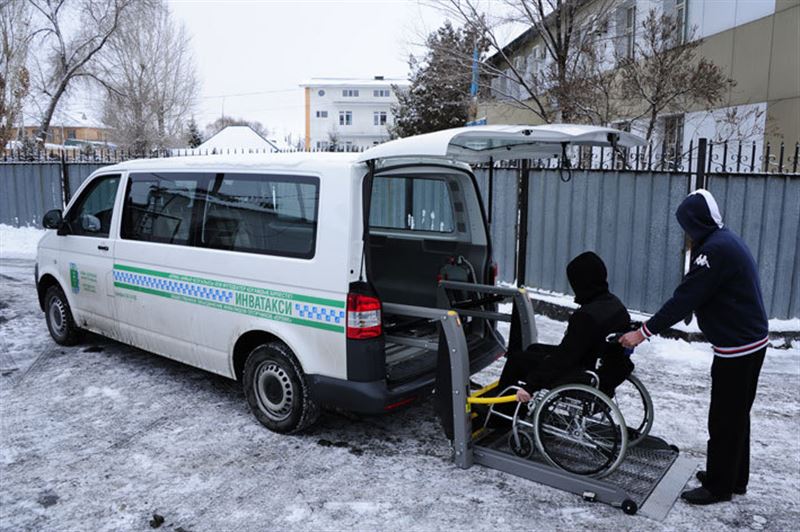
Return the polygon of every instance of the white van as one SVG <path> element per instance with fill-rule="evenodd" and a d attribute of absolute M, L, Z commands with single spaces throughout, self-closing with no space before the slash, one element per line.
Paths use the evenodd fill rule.
<path fill-rule="evenodd" d="M 365 413 L 389 412 L 431 392 L 436 366 L 436 324 L 382 314 L 382 302 L 437 307 L 436 286 L 441 278 L 493 285 L 495 272 L 486 220 L 470 162 L 498 159 L 538 158 L 560 155 L 568 144 L 633 146 L 637 139 L 617 130 L 584 126 L 487 126 L 455 129 L 388 142 L 360 154 L 293 153 L 254 155 L 221 155 L 131 161 L 99 169 L 84 182 L 64 212 L 48 211 L 42 224 L 50 230 L 39 243 L 36 270 L 38 296 L 51 336 L 62 345 L 75 344 L 84 329 L 242 382 L 248 402 L 259 421 L 276 432 L 298 431 L 314 421 L 321 405 Z M 474 320 L 465 326 L 473 372 L 485 367 L 505 352 L 491 321 Z M 387 342 L 386 330 L 433 340 L 414 347 Z"/>

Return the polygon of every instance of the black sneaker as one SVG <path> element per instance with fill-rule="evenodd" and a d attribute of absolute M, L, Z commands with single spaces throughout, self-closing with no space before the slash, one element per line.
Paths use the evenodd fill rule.
<path fill-rule="evenodd" d="M 731 501 L 731 496 L 722 496 L 716 495 L 703 487 L 699 487 L 694 489 L 686 491 L 681 494 L 681 498 L 689 504 L 698 505 L 708 505 L 723 502 Z"/>
<path fill-rule="evenodd" d="M 701 482 L 701 484 L 705 485 L 707 480 L 707 473 L 704 469 L 696 473 L 697 480 Z M 745 495 L 747 491 L 746 487 L 733 487 L 733 493 L 737 495 Z"/>

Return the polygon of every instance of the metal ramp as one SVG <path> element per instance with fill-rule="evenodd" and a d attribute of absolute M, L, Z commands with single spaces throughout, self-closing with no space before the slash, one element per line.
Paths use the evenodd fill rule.
<path fill-rule="evenodd" d="M 576 475 L 547 464 L 535 453 L 531 459 L 520 458 L 509 449 L 507 431 L 494 431 L 474 439 L 471 429 L 471 417 L 469 353 L 461 319 L 469 317 L 511 323 L 510 347 L 519 348 L 535 342 L 537 337 L 532 306 L 525 290 L 447 281 L 440 281 L 440 304 L 451 307 L 437 309 L 385 303 L 384 310 L 399 315 L 436 320 L 440 323 L 443 341 L 439 342 L 440 361 L 449 359 L 450 371 L 438 371 L 447 379 L 437 379 L 437 390 L 450 389 L 450 401 L 441 395 L 439 401 L 448 405 L 447 414 L 452 416 L 452 426 L 444 419 L 445 431 L 452 434 L 454 461 L 458 467 L 465 469 L 478 464 L 582 496 L 585 500 L 601 502 L 620 508 L 627 514 L 640 514 L 656 520 L 664 520 L 696 468 L 694 461 L 680 455 L 679 450 L 659 438 L 649 437 L 634 447 L 629 447 L 624 461 L 614 472 L 602 479 Z M 454 303 L 446 294 L 451 290 L 460 293 L 468 292 L 477 294 L 478 310 L 460 302 Z M 510 315 L 494 311 L 492 305 L 502 300 L 513 302 L 513 310 Z"/>

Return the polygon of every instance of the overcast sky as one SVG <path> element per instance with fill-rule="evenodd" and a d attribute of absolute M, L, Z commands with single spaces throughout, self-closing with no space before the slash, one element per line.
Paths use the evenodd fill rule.
<path fill-rule="evenodd" d="M 340 0 L 294 1 L 273 1 L 170 0 L 176 18 L 184 23 L 191 35 L 202 87 L 196 118 L 201 127 L 219 117 L 223 111 L 226 115 L 260 121 L 280 137 L 288 133 L 303 134 L 303 93 L 298 84 L 310 77 L 370 77 L 377 75 L 405 78 L 408 74 L 407 59 L 415 44 L 422 41 L 424 35 L 438 27 L 446 19 L 441 13 L 414 0 L 344 1 Z"/>

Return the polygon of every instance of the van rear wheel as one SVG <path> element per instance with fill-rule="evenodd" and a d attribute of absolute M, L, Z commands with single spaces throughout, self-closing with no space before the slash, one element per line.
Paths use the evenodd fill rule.
<path fill-rule="evenodd" d="M 75 345 L 79 342 L 81 331 L 75 322 L 67 299 L 60 287 L 54 285 L 48 288 L 45 294 L 45 313 L 47 326 L 51 336 L 58 344 L 66 346 L 71 346 Z"/>
<path fill-rule="evenodd" d="M 310 392 L 304 374 L 291 350 L 282 342 L 274 342 L 259 346 L 252 351 L 246 360 L 243 378 L 243 384 L 246 397 L 252 411 L 258 420 L 269 429 L 278 433 L 291 433 L 300 431 L 314 423 L 319 415 L 319 407 L 310 396 Z"/>

